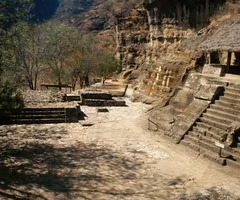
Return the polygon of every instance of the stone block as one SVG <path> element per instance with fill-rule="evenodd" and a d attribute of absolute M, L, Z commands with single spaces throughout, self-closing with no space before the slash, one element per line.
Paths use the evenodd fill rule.
<path fill-rule="evenodd" d="M 206 74 L 210 74 L 218 76 L 222 76 L 225 71 L 225 67 L 221 65 L 215 65 L 208 64 L 204 65 L 204 67 L 202 73 Z"/>
<path fill-rule="evenodd" d="M 68 107 L 70 108 L 65 108 L 66 120 L 66 122 L 78 122 L 80 111 L 80 107 Z"/>
<path fill-rule="evenodd" d="M 175 96 L 170 100 L 170 105 L 171 105 L 178 109 L 184 109 L 189 105 L 192 100 L 193 100 L 194 96 L 193 92 L 184 90 L 179 90 Z"/>
<path fill-rule="evenodd" d="M 91 106 L 105 106 L 105 100 L 99 99 L 95 100 L 97 99 L 84 99 L 83 101 L 84 105 Z"/>
<path fill-rule="evenodd" d="M 97 108 L 97 112 L 108 112 L 110 111 L 106 108 Z"/>
<path fill-rule="evenodd" d="M 73 95 L 67 94 L 65 97 L 65 101 L 80 101 L 81 100 L 80 95 Z"/>
<path fill-rule="evenodd" d="M 111 94 L 107 92 L 95 91 L 89 91 L 81 93 L 81 98 L 84 99 L 99 99 L 110 100 L 112 99 L 112 95 Z"/>
<path fill-rule="evenodd" d="M 222 86 L 216 85 L 200 85 L 200 86 L 198 90 L 195 94 L 194 97 L 200 99 L 207 100 L 211 101 L 215 99 L 215 97 L 222 93 L 224 89 Z"/>

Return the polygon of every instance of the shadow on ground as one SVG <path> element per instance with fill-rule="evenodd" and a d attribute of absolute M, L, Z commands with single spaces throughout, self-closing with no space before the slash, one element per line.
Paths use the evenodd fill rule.
<path fill-rule="evenodd" d="M 105 146 L 93 143 L 81 142 L 69 143 L 63 139 L 66 137 L 72 137 L 66 126 L 55 126 L 30 125 L 26 126 L 4 126 L 0 127 L 0 200 L 63 200 L 67 199 L 72 200 L 84 199 L 88 200 L 97 199 L 115 199 L 128 200 L 137 199 L 146 200 L 150 199 L 187 200 L 212 200 L 229 199 L 233 200 L 238 199 L 233 197 L 221 188 L 212 188 L 202 193 L 197 193 L 192 196 L 187 195 L 188 188 L 194 181 L 188 177 L 180 176 L 176 177 L 159 174 L 157 169 L 152 166 L 152 160 L 147 160 L 144 152 L 138 151 L 133 152 L 128 157 Z M 59 143 L 60 139 L 65 142 Z"/>
<path fill-rule="evenodd" d="M 111 183 L 118 180 L 137 178 L 134 172 L 141 164 L 134 160 L 130 160 L 120 156 L 118 154 L 107 148 L 100 147 L 93 144 L 78 143 L 73 146 L 56 145 L 50 144 L 44 142 L 48 137 L 59 138 L 59 132 L 56 134 L 53 130 L 52 134 L 48 129 L 48 135 L 43 134 L 46 129 L 41 130 L 43 136 L 30 132 L 25 132 L 23 137 L 6 139 L 0 143 L 1 152 L 0 153 L 0 199 L 28 200 L 29 199 L 51 199 L 51 195 L 58 199 L 64 199 L 68 197 L 71 199 L 81 198 L 79 199 L 91 199 L 99 193 L 104 193 L 110 195 L 130 195 L 128 190 L 128 192 L 112 190 Z M 24 138 L 32 138 L 33 141 L 24 143 Z M 64 134 L 68 134 L 66 130 L 62 130 Z"/>

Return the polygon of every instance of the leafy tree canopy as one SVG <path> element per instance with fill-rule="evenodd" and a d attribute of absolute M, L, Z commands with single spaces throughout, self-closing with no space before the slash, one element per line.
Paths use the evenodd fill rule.
<path fill-rule="evenodd" d="M 11 63 L 12 53 L 9 48 L 11 44 L 12 36 L 8 31 L 10 27 L 19 21 L 25 18 L 29 12 L 32 6 L 32 0 L 0 0 L 0 107 L 1 111 L 0 112 L 0 119 L 6 119 L 6 110 L 12 111 L 14 109 L 21 108 L 23 105 L 22 99 L 20 94 L 16 91 L 16 87 L 12 84 L 5 78 L 3 73 L 5 67 L 10 68 L 9 64 Z"/>
<path fill-rule="evenodd" d="M 21 19 L 23 19 L 30 10 L 33 4 L 32 5 L 32 0 L 0 0 L 0 29 L 3 30 L 10 27 L 13 24 L 17 22 Z"/>

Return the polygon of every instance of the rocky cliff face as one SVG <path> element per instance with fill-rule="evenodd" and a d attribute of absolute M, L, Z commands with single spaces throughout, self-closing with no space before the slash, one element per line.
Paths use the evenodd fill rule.
<path fill-rule="evenodd" d="M 189 70 L 196 69 L 199 64 L 201 67 L 201 60 L 191 47 L 196 43 L 202 42 L 198 36 L 205 32 L 199 32 L 202 28 L 208 25 L 212 16 L 222 7 L 227 3 L 237 1 L 231 0 L 154 0 L 144 0 L 140 3 L 136 0 L 111 0 L 107 1 L 99 0 L 54 0 L 46 6 L 50 8 L 49 16 L 53 14 L 57 18 L 66 22 L 73 23 L 81 29 L 87 32 L 98 32 L 97 36 L 101 42 L 103 46 L 108 46 L 113 50 L 117 47 L 116 54 L 122 67 L 126 69 L 124 76 L 130 79 L 141 77 L 138 88 L 141 88 L 146 95 L 163 95 L 167 94 L 182 83 L 185 79 Z M 39 7 L 42 1 L 35 0 Z"/>
<path fill-rule="evenodd" d="M 199 0 L 195 1 L 185 0 L 175 0 L 171 1 L 163 0 L 145 0 L 142 5 L 132 11 L 130 16 L 120 19 L 116 29 L 117 31 L 118 56 L 123 67 L 127 69 L 126 75 L 136 71 L 136 69 L 141 70 L 142 79 L 140 87 L 146 95 L 156 95 L 161 96 L 167 94 L 174 88 L 184 81 L 186 75 L 189 70 L 195 68 L 198 61 L 194 51 L 186 51 L 178 48 L 182 42 L 193 37 L 201 29 L 209 24 L 211 18 L 219 8 L 225 4 L 225 0 Z M 131 76 L 134 78 L 137 76 Z"/>

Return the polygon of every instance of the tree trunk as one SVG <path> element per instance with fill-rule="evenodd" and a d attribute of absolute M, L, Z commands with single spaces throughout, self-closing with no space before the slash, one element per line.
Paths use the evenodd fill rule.
<path fill-rule="evenodd" d="M 80 88 L 82 89 L 84 85 L 84 80 L 82 76 L 79 76 L 79 80 Z"/>
<path fill-rule="evenodd" d="M 37 82 L 38 74 L 35 74 L 34 81 L 34 90 L 38 89 L 37 88 Z"/>
<path fill-rule="evenodd" d="M 30 89 L 33 90 L 34 89 L 33 82 L 33 81 L 30 77 L 26 77 L 27 79 L 28 84 Z"/>
<path fill-rule="evenodd" d="M 85 85 L 88 87 L 90 85 L 89 80 L 89 76 L 87 74 L 84 78 Z"/>
<path fill-rule="evenodd" d="M 106 76 L 102 76 L 102 81 L 101 79 L 102 85 L 105 85 L 106 78 L 104 77 Z"/>
<path fill-rule="evenodd" d="M 77 76 L 73 76 L 71 82 L 72 90 L 75 91 L 77 80 Z"/>

